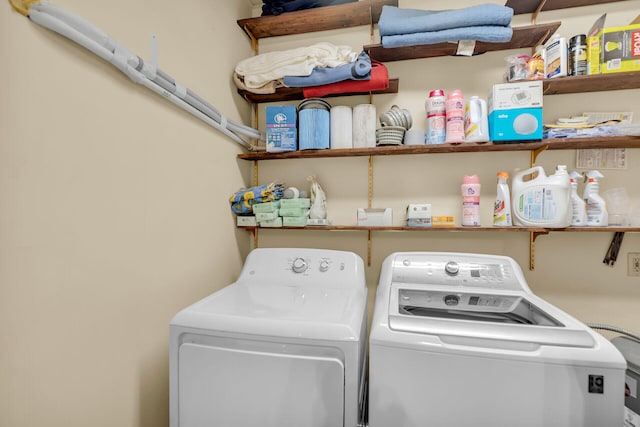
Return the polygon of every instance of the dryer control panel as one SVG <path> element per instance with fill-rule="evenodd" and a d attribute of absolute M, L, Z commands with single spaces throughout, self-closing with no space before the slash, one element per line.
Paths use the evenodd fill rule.
<path fill-rule="evenodd" d="M 343 287 L 351 286 L 364 287 L 364 264 L 361 258 L 352 252 L 332 250 L 297 248 L 263 248 L 253 250 L 248 256 L 238 281 L 247 280 L 251 281 L 258 277 L 262 283 L 274 283 L 280 285 L 298 286 L 308 284 L 333 285 Z"/>

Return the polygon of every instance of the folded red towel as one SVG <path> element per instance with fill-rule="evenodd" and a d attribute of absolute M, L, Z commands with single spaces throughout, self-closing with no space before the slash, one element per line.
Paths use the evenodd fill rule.
<path fill-rule="evenodd" d="M 372 92 L 387 89 L 389 86 L 389 77 L 387 67 L 382 63 L 371 59 L 372 70 L 370 80 L 347 80 L 335 83 L 325 85 L 309 87 L 303 89 L 303 94 L 305 98 L 322 97 L 329 95 Z"/>

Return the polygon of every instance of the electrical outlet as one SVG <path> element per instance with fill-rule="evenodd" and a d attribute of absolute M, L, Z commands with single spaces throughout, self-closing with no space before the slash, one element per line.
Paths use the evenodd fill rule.
<path fill-rule="evenodd" d="M 640 253 L 630 253 L 632 252 L 628 253 L 628 276 L 640 276 Z"/>

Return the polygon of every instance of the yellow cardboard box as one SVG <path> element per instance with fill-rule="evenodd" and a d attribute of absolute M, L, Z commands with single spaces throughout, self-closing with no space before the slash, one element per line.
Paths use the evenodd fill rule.
<path fill-rule="evenodd" d="M 600 38 L 600 73 L 609 73 L 635 71 L 640 71 L 640 14 L 627 26 L 614 27 L 601 29 Z"/>

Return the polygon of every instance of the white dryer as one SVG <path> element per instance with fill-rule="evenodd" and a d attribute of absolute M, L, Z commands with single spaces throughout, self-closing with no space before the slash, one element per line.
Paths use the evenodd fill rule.
<path fill-rule="evenodd" d="M 365 400 L 364 390 L 367 337 L 367 295 L 362 258 L 350 252 L 313 249 L 255 249 L 249 254 L 237 281 L 179 312 L 170 322 L 170 427 L 198 427 L 209 426 L 232 427 L 357 427 Z"/>
<path fill-rule="evenodd" d="M 521 270 L 513 259 L 503 256 L 452 253 L 407 252 L 391 254 L 383 263 L 377 292 L 370 338 L 369 399 L 369 427 L 446 427 L 475 426 L 498 427 L 614 427 L 623 425 L 625 360 L 611 343 L 582 323 L 533 294 L 527 285 Z"/>

